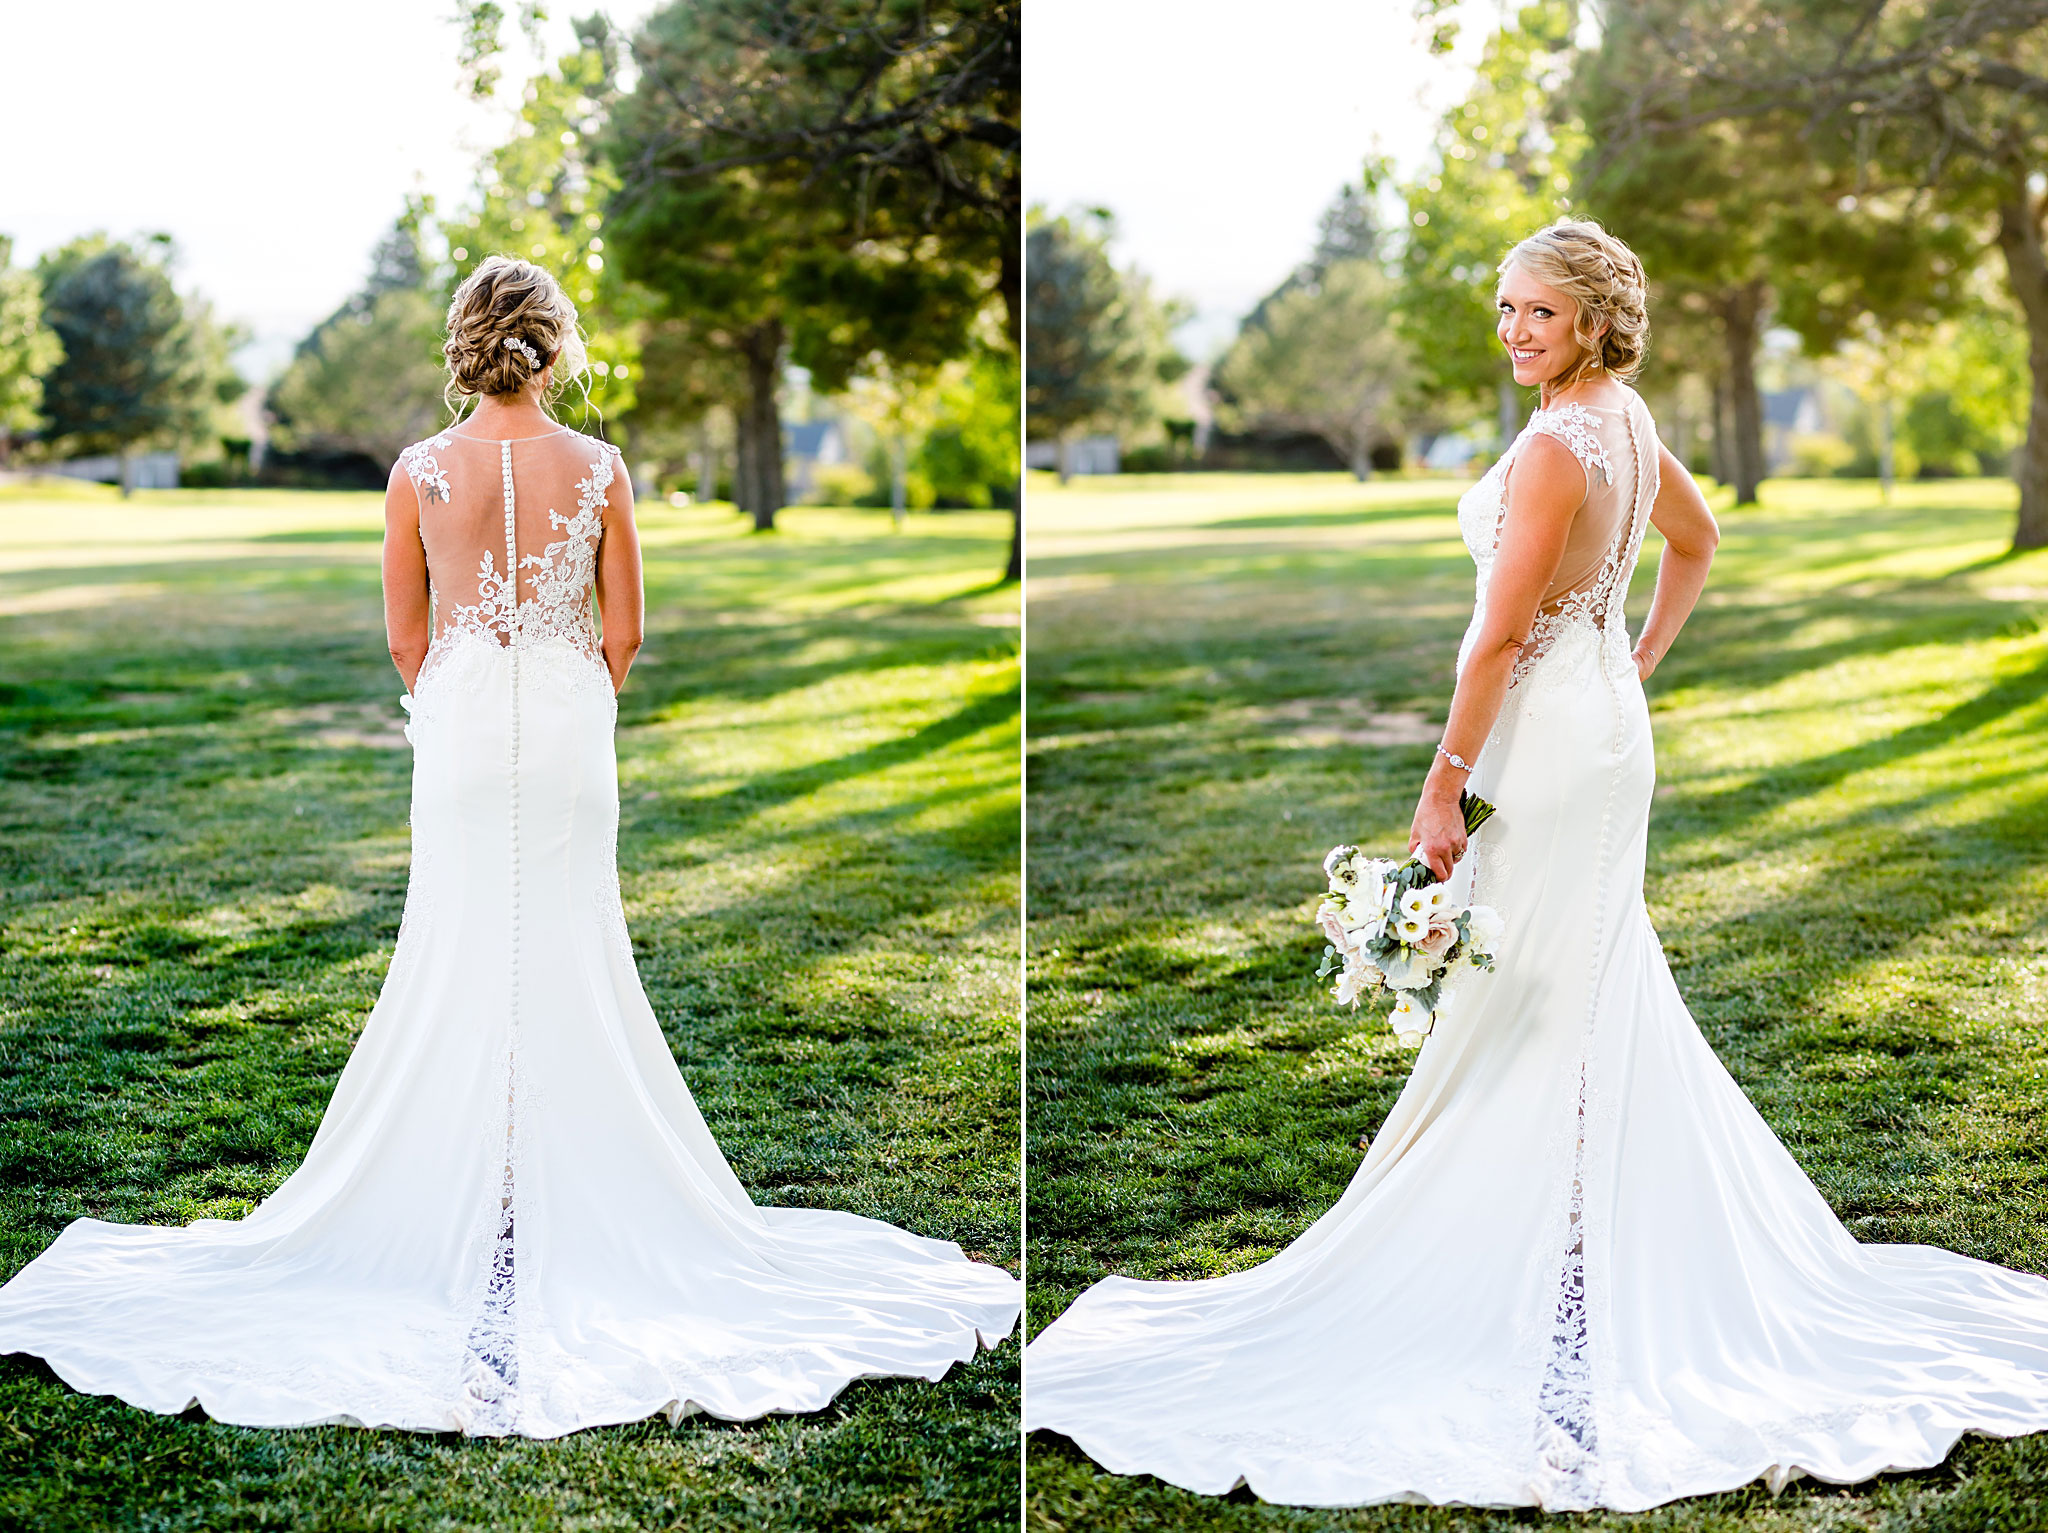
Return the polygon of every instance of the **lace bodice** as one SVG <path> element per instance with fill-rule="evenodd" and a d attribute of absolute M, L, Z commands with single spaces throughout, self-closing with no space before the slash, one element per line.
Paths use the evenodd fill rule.
<path fill-rule="evenodd" d="M 1655 431 L 1646 405 L 1631 389 L 1617 406 L 1591 406 L 1577 401 L 1537 410 L 1500 459 L 1459 499 L 1459 531 L 1476 565 L 1475 611 L 1459 656 L 1460 670 L 1484 615 L 1507 504 L 1507 488 L 1514 464 L 1528 441 L 1537 436 L 1551 436 L 1569 448 L 1586 473 L 1587 493 L 1569 532 L 1559 566 L 1541 603 L 1514 671 L 1520 682 L 1569 630 L 1577 629 L 1596 639 L 1608 664 L 1628 663 L 1623 607 L 1660 481 Z"/>
<path fill-rule="evenodd" d="M 399 458 L 420 497 L 420 536 L 427 557 L 434 635 L 421 676 L 423 682 L 462 640 L 475 640 L 527 649 L 555 641 L 601 668 L 592 598 L 608 490 L 616 475 L 617 448 L 565 428 L 528 439 L 498 440 L 467 436 L 459 426 L 404 449 Z"/>

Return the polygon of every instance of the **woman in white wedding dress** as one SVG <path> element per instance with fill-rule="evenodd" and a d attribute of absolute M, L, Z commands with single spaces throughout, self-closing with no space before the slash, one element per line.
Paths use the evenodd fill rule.
<path fill-rule="evenodd" d="M 1500 333 L 1520 384 L 1542 386 L 1542 408 L 1458 507 L 1461 533 L 1477 565 L 1477 596 L 1442 745 L 1415 816 L 1410 849 L 1506 920 L 1495 971 L 1462 979 L 1344 1197 L 1295 1242 L 1263 1265 L 1216 1279 L 1156 1283 L 1111 1276 L 1089 1289 L 1026 1348 L 1026 1426 L 1062 1432 L 1104 1467 L 1215 1494 L 1243 1484 L 1267 1500 L 1325 1507 L 1395 1501 L 1629 1510 L 1802 1473 L 1838 1483 L 1939 1462 L 1963 1432 L 2012 1435 L 2048 1428 L 2048 1282 L 1940 1249 L 1856 1243 L 1703 1041 L 1673 982 L 1641 898 L 1654 763 L 1642 681 L 1668 651 L 1701 591 L 1717 535 L 1703 500 L 1628 386 L 1647 341 L 1644 274 L 1631 252 L 1593 224 L 1567 221 L 1523 241 L 1500 265 Z M 1647 521 L 1666 536 L 1652 608 L 1632 650 L 1622 608 Z M 1469 786 L 1499 808 L 1467 849 L 1456 799 Z"/>
<path fill-rule="evenodd" d="M 549 274 L 496 256 L 461 284 L 448 314 L 451 387 L 479 403 L 461 423 L 405 451 L 389 485 L 384 566 L 390 649 L 408 686 L 414 756 L 412 870 L 390 972 L 303 1164 L 247 1218 L 170 1228 L 78 1220 L 0 1291 L 0 1351 L 38 1354 L 71 1386 L 170 1414 L 197 1405 L 221 1422 L 273 1428 L 328 1423 L 533 1437 L 698 1410 L 729 1420 L 822 1408 L 853 1378 L 905 1374 L 934 1379 L 1008 1333 L 1020 1308 L 1017 1280 L 948 1244 L 845 1212 L 756 1206 L 723 1159 L 677 1069 L 637 978 L 617 885 L 616 695 L 641 640 L 642 595 L 629 483 L 613 447 L 555 424 L 542 406 L 551 384 L 583 368 L 575 311 Z"/>

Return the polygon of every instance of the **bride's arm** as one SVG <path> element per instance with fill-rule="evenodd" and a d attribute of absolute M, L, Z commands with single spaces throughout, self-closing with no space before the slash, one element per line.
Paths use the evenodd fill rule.
<path fill-rule="evenodd" d="M 1561 559 L 1571 523 L 1587 492 L 1586 472 L 1569 448 L 1552 436 L 1534 436 L 1522 445 L 1509 477 L 1507 505 L 1480 625 L 1457 681 L 1442 747 L 1469 763 L 1475 761 L 1502 707 L 1518 654 Z M 1411 826 L 1410 851 L 1428 864 L 1439 879 L 1448 878 L 1467 841 L 1458 799 L 1468 774 L 1439 753 L 1432 764 Z"/>
<path fill-rule="evenodd" d="M 1693 609 L 1704 586 L 1719 538 L 1718 528 L 1705 499 L 1691 476 L 1667 448 L 1660 448 L 1660 488 L 1649 518 L 1665 540 L 1650 611 L 1635 647 L 1634 658 L 1640 678 L 1647 680 L 1673 643 Z"/>
<path fill-rule="evenodd" d="M 634 517 L 631 481 L 621 457 L 607 492 L 595 582 L 602 629 L 601 650 L 616 693 L 621 690 L 644 637 L 644 597 L 641 554 Z"/>
<path fill-rule="evenodd" d="M 387 488 L 386 525 L 382 554 L 382 574 L 388 649 L 409 694 L 413 690 L 430 642 L 428 572 L 421 538 L 418 493 L 403 463 L 394 465 Z"/>

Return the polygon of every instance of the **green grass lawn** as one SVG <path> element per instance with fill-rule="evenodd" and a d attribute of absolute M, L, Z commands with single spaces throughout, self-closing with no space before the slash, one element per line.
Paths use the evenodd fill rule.
<path fill-rule="evenodd" d="M 250 492 L 137 494 L 82 488 L 0 490 L 0 1276 L 13 1274 L 78 1215 L 162 1224 L 245 1213 L 301 1158 L 386 969 L 407 879 L 410 758 L 380 624 L 381 496 Z M 896 1221 L 1017 1270 L 1017 591 L 997 584 L 1009 529 L 1002 514 L 919 516 L 897 537 L 882 514 L 795 509 L 774 537 L 751 537 L 730 510 L 644 506 L 649 640 L 620 704 L 621 878 L 642 975 L 679 1062 L 724 1150 L 759 1201 L 852 1210 Z M 828 1411 L 741 1425 L 659 1421 L 538 1443 L 339 1429 L 261 1432 L 148 1414 L 69 1391 L 35 1360 L 0 1361 L 0 1527 L 11 1529 L 947 1529 L 1013 1526 L 1018 1494 L 1016 1340 L 945 1380 L 855 1383 Z"/>
<path fill-rule="evenodd" d="M 1343 840 L 1398 853 L 1449 697 L 1473 580 L 1445 483 L 1205 476 L 1031 486 L 1029 550 L 1029 1237 L 1034 1329 L 1104 1274 L 1192 1279 L 1265 1260 L 1335 1201 L 1403 1083 L 1409 1058 L 1374 1014 L 1340 1014 L 1310 977 L 1323 940 L 1310 926 L 1324 850 Z M 2007 556 L 2014 490 L 1989 481 L 1904 486 L 1891 506 L 1854 482 L 1770 483 L 1760 508 L 1723 512 L 1723 544 L 1704 603 L 1650 687 L 1659 761 L 1646 892 L 1680 985 L 1710 1041 L 1849 1226 L 1864 1241 L 1927 1241 L 2039 1273 L 2048 1266 L 2048 553 Z M 1595 1528 L 1987 1530 L 2048 1527 L 2048 1439 L 1968 1443 L 1941 1469 L 1847 1489 L 1746 1490 L 1645 1515 L 1555 1519 Z M 1206 1497 L 1100 1471 L 1062 1439 L 1041 1433 L 1028 1444 L 1029 1509 L 1036 1529 L 1482 1529 L 1551 1521 L 1539 1515 L 1387 1508 L 1332 1514 Z M 1630 609 L 1639 621 L 1653 581 L 1653 534 Z"/>

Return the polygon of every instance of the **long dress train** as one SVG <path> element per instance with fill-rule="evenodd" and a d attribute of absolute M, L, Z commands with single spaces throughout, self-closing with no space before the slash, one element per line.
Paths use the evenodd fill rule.
<path fill-rule="evenodd" d="M 938 1377 L 1013 1326 L 1021 1286 L 1001 1268 L 967 1260 L 958 1246 L 844 1212 L 755 1206 L 725 1162 L 680 1075 L 638 981 L 617 886 L 616 701 L 593 634 L 591 590 L 616 450 L 568 430 L 502 443 L 450 431 L 408 450 L 438 624 L 412 699 L 414 857 L 401 930 L 386 981 L 303 1164 L 247 1218 L 168 1228 L 78 1220 L 0 1291 L 0 1351 L 37 1353 L 71 1386 L 167 1414 L 198 1405 L 218 1421 L 270 1428 L 328 1423 L 548 1437 L 595 1425 L 701 1410 L 729 1420 L 822 1408 L 849 1380 L 874 1374 Z"/>
<path fill-rule="evenodd" d="M 1564 440 L 1586 468 L 1589 486 L 1555 600 L 1539 618 L 1471 786 L 1500 807 L 1459 865 L 1457 884 L 1506 918 L 1495 972 L 1462 980 L 1343 1198 L 1287 1249 L 1258 1267 L 1212 1280 L 1159 1282 L 1110 1277 L 1091 1287 L 1026 1348 L 1026 1426 L 1063 1432 L 1104 1467 L 1215 1494 L 1243 1484 L 1270 1501 L 1329 1506 L 1399 1501 L 1629 1510 L 1801 1473 L 1840 1483 L 1939 1462 L 1964 1431 L 2010 1435 L 2048 1428 L 2048 1282 L 1936 1248 L 1856 1243 L 1722 1067 L 1680 999 L 1642 900 L 1645 840 L 1654 769 L 1646 703 L 1630 659 L 1621 609 L 1658 482 L 1654 428 L 1639 397 L 1619 408 L 1547 408 L 1459 504 L 1460 529 L 1476 561 L 1482 609 L 1514 457 L 1535 433 Z"/>

